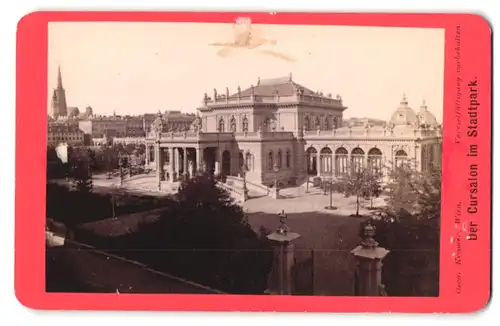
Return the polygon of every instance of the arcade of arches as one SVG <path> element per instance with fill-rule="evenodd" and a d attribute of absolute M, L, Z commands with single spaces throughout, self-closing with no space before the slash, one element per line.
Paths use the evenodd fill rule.
<path fill-rule="evenodd" d="M 360 172 L 365 169 L 367 169 L 375 174 L 382 175 L 384 162 L 386 159 L 379 148 L 373 147 L 366 151 L 359 147 L 355 147 L 350 151 L 343 147 L 337 147 L 334 152 L 330 147 L 322 147 L 319 152 L 315 147 L 309 147 L 306 151 L 306 171 L 308 175 L 325 176 L 332 176 L 337 177 L 344 176 L 352 172 Z M 408 154 L 403 150 L 399 150 L 394 153 L 394 165 L 399 166 L 408 161 Z"/>
<path fill-rule="evenodd" d="M 222 150 L 216 147 L 201 148 L 197 147 L 160 147 L 151 144 L 148 148 L 147 162 L 155 163 L 160 180 L 176 181 L 181 177 L 192 176 L 201 171 L 224 175 L 239 175 L 243 172 L 253 173 L 258 176 L 264 174 L 273 175 L 284 170 L 285 179 L 300 174 L 300 167 L 295 167 L 293 151 L 289 148 L 273 148 L 263 152 L 264 156 L 258 158 L 249 150 L 240 150 L 235 153 L 227 149 Z M 385 162 L 391 161 L 394 166 L 400 166 L 410 159 L 409 154 L 403 149 L 396 149 L 388 153 L 382 149 L 375 146 L 367 148 L 355 147 L 348 150 L 344 145 L 336 148 L 329 146 L 318 147 L 310 146 L 304 151 L 303 170 L 304 175 L 324 177 L 326 178 L 339 177 L 367 169 L 375 174 L 384 175 Z M 432 156 L 432 151 L 422 151 L 422 155 Z M 263 182 L 256 177 L 254 182 Z M 159 157 L 160 162 L 154 162 Z"/>

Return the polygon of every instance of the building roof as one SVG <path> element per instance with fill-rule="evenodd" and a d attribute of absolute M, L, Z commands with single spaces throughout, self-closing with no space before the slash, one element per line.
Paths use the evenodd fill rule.
<path fill-rule="evenodd" d="M 420 107 L 419 113 L 418 111 L 417 116 L 420 124 L 425 125 L 434 126 L 438 125 L 436 117 L 429 111 L 424 99 Z"/>
<path fill-rule="evenodd" d="M 396 110 L 391 116 L 390 123 L 394 125 L 413 125 L 418 123 L 418 119 L 416 114 L 414 110 L 410 107 L 409 107 L 407 99 L 404 94 L 403 97 L 398 108 Z"/>
<path fill-rule="evenodd" d="M 48 127 L 48 132 L 51 133 L 76 133 L 83 132 L 76 125 L 60 124 L 51 123 Z"/>
<path fill-rule="evenodd" d="M 316 92 L 293 81 L 291 74 L 290 76 L 286 77 L 273 78 L 269 79 L 258 79 L 256 86 L 251 86 L 241 92 L 240 94 L 236 93 L 230 96 L 230 98 L 237 97 L 250 97 L 251 95 L 262 96 L 272 96 L 276 95 L 283 96 L 292 96 L 296 94 L 298 90 L 302 91 L 304 95 L 322 95 L 320 92 Z"/>

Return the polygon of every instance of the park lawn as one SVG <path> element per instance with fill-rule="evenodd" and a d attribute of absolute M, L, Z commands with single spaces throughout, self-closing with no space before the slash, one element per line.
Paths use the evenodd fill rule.
<path fill-rule="evenodd" d="M 349 252 L 356 247 L 361 240 L 358 235 L 360 223 L 368 219 L 368 217 L 350 217 L 318 212 L 288 214 L 287 224 L 290 228 L 290 232 L 299 233 L 301 237 L 295 241 L 295 257 L 297 264 L 311 259 L 315 271 L 306 271 L 311 274 L 313 290 L 315 295 L 353 295 L 354 283 L 355 259 Z M 261 226 L 272 232 L 279 226 L 279 219 L 276 214 L 258 212 L 248 214 L 248 220 L 253 229 L 258 232 Z"/>
<path fill-rule="evenodd" d="M 116 218 L 110 218 L 94 222 L 85 223 L 79 226 L 79 229 L 92 233 L 96 236 L 103 237 L 116 237 L 131 233 L 136 232 L 139 226 L 144 223 L 151 223 L 157 220 L 161 214 L 169 209 L 168 207 L 164 207 L 151 210 L 134 213 L 120 216 Z"/>

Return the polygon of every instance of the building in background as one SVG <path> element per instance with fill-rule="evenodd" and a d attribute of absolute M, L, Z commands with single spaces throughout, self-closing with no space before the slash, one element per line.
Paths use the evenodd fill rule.
<path fill-rule="evenodd" d="M 72 146 L 80 146 L 84 145 L 84 135 L 83 131 L 78 128 L 78 126 L 68 124 L 58 123 L 49 123 L 48 128 L 47 138 L 48 146 L 52 146 L 55 147 L 62 143 Z"/>
<path fill-rule="evenodd" d="M 98 139 L 103 138 L 105 134 L 109 137 L 114 138 L 130 138 L 139 137 L 144 138 L 150 131 L 150 127 L 158 114 L 148 114 L 132 116 L 127 115 L 123 116 L 115 114 L 111 116 L 94 116 L 85 119 L 83 118 L 78 121 L 79 128 L 94 139 Z M 162 116 L 167 117 L 168 121 L 167 130 L 180 131 L 188 130 L 195 118 L 195 114 L 186 114 L 179 111 L 166 111 Z"/>
<path fill-rule="evenodd" d="M 66 101 L 66 95 L 62 80 L 61 67 L 58 68 L 57 85 L 53 91 L 51 103 L 51 114 L 52 118 L 56 120 L 60 117 L 68 117 L 68 109 Z"/>
<path fill-rule="evenodd" d="M 158 114 L 128 115 L 116 115 L 106 116 L 94 114 L 92 107 L 87 106 L 83 112 L 77 107 L 68 107 L 65 90 L 63 86 L 63 81 L 60 67 L 58 68 L 57 85 L 53 92 L 51 106 L 49 111 L 48 122 L 49 126 L 54 125 L 64 125 L 78 128 L 83 131 L 87 140 L 86 143 L 92 143 L 94 138 L 98 141 L 106 135 L 109 138 L 135 138 L 140 137 L 144 138 L 149 131 L 151 125 L 156 118 Z M 168 110 L 164 112 L 164 116 L 169 122 L 168 130 L 179 131 L 188 130 L 195 118 L 195 114 L 187 114 L 177 110 Z"/>

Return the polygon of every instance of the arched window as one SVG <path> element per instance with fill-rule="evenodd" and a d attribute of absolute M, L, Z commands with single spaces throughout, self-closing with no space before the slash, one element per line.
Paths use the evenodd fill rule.
<path fill-rule="evenodd" d="M 248 132 L 249 123 L 247 117 L 245 116 L 242 123 L 242 131 L 244 132 Z"/>
<path fill-rule="evenodd" d="M 274 161 L 273 156 L 273 151 L 271 151 L 268 153 L 268 157 L 267 164 L 268 170 L 273 170 Z"/>
<path fill-rule="evenodd" d="M 343 176 L 347 175 L 348 169 L 348 152 L 345 148 L 341 147 L 335 151 L 335 170 L 336 176 Z"/>
<path fill-rule="evenodd" d="M 333 120 L 333 129 L 335 129 L 339 128 L 338 119 L 338 117 L 334 117 Z"/>
<path fill-rule="evenodd" d="M 380 149 L 376 148 L 373 148 L 369 150 L 368 155 L 368 169 L 369 167 L 371 173 L 378 175 L 380 175 L 382 171 L 382 153 Z"/>
<path fill-rule="evenodd" d="M 332 171 L 332 152 L 330 148 L 326 147 L 325 147 L 321 149 L 320 154 L 320 168 L 322 173 L 331 173 Z"/>
<path fill-rule="evenodd" d="M 436 161 L 436 156 L 435 154 L 437 149 L 437 145 L 435 144 L 431 145 L 429 145 L 427 152 L 428 153 L 427 158 L 428 165 L 428 169 L 432 169 L 437 160 Z"/>
<path fill-rule="evenodd" d="M 225 127 L 223 118 L 220 118 L 219 123 L 219 132 L 225 132 Z"/>
<path fill-rule="evenodd" d="M 281 168 L 282 166 L 282 153 L 281 148 L 279 151 L 278 149 L 277 156 L 277 164 L 278 168 Z"/>
<path fill-rule="evenodd" d="M 309 147 L 306 152 L 306 170 L 308 175 L 316 175 L 317 173 L 317 161 L 318 159 L 317 154 L 317 150 L 313 147 Z"/>
<path fill-rule="evenodd" d="M 154 148 L 152 145 L 149 149 L 149 160 L 150 162 L 154 162 L 155 160 Z"/>
<path fill-rule="evenodd" d="M 236 119 L 233 117 L 235 116 L 233 116 L 230 121 L 230 132 L 236 132 Z"/>
<path fill-rule="evenodd" d="M 361 148 L 357 147 L 352 150 L 351 155 L 352 171 L 355 173 L 361 173 L 364 167 L 364 159 L 365 153 Z"/>
<path fill-rule="evenodd" d="M 286 168 L 290 168 L 291 166 L 291 155 L 289 150 L 287 150 L 286 153 Z"/>
<path fill-rule="evenodd" d="M 247 152 L 245 156 L 245 160 L 246 168 L 249 170 L 247 171 L 252 171 L 253 169 L 252 158 L 252 154 L 249 152 Z"/>
<path fill-rule="evenodd" d="M 403 165 L 407 163 L 408 156 L 406 152 L 403 150 L 398 150 L 395 154 L 395 163 L 396 167 L 402 167 Z"/>

